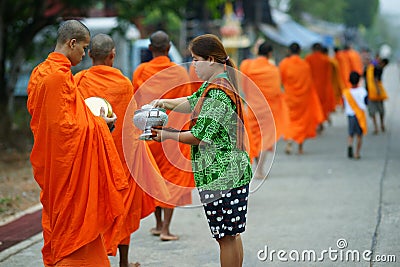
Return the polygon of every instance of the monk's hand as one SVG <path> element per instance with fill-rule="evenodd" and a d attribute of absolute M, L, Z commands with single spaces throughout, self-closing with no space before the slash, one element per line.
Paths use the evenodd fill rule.
<path fill-rule="evenodd" d="M 117 119 L 117 117 L 115 113 L 113 113 L 111 117 L 107 117 L 105 113 L 105 109 L 102 107 L 101 106 L 100 113 L 100 117 L 102 117 L 104 119 L 110 130 L 111 133 L 115 128 L 115 122 Z"/>

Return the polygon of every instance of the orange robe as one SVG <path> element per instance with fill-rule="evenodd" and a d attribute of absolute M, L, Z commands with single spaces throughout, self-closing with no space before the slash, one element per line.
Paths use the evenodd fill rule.
<path fill-rule="evenodd" d="M 243 60 L 240 66 L 240 70 L 244 76 L 241 77 L 243 91 L 245 95 L 245 101 L 247 104 L 249 130 L 251 133 L 251 146 L 250 153 L 252 157 L 258 157 L 261 152 L 266 150 L 270 150 L 281 137 L 283 137 L 284 130 L 287 126 L 288 120 L 288 110 L 283 98 L 283 94 L 281 90 L 281 81 L 278 67 L 274 66 L 265 56 L 260 56 L 254 59 L 249 59 Z"/>
<path fill-rule="evenodd" d="M 361 77 L 363 74 L 363 70 L 364 66 L 360 53 L 354 49 L 350 48 L 350 49 L 346 51 L 347 55 L 349 59 L 350 65 L 350 72 L 353 71 L 355 71 L 359 73 Z"/>
<path fill-rule="evenodd" d="M 103 118 L 94 116 L 85 104 L 83 97 L 77 90 L 71 70 L 71 64 L 67 57 L 60 53 L 52 52 L 45 61 L 37 66 L 32 72 L 28 86 L 28 95 L 27 108 L 32 117 L 31 122 L 31 128 L 34 138 L 34 143 L 31 154 L 31 160 L 34 176 L 41 189 L 41 202 L 43 206 L 42 220 L 44 243 L 42 252 L 45 265 L 51 266 L 96 240 L 108 230 L 120 227 L 124 208 L 120 191 L 128 187 L 128 183 L 112 137 Z"/>
<path fill-rule="evenodd" d="M 137 154 L 149 151 L 147 144 L 138 139 L 140 132 L 132 123 L 133 114 L 137 107 L 135 100 L 133 98 L 133 87 L 131 81 L 121 73 L 121 71 L 115 68 L 103 65 L 98 65 L 82 71 L 75 75 L 75 80 L 79 91 L 85 99 L 89 97 L 96 96 L 104 98 L 111 104 L 113 111 L 117 116 L 116 127 L 112 134 L 115 143 L 121 160 L 124 164 L 124 170 L 129 182 L 129 188 L 122 192 L 124 198 L 125 214 L 125 222 L 119 233 L 108 233 L 105 237 L 107 245 L 113 235 L 119 234 L 120 240 L 124 239 L 124 243 L 129 244 L 129 238 L 130 234 L 138 229 L 141 219 L 150 214 L 155 210 L 155 203 L 153 198 L 143 191 L 140 178 L 149 180 L 154 182 L 157 187 L 162 191 L 164 183 L 159 172 L 157 165 L 152 156 L 141 158 Z M 115 244 L 110 244 L 108 247 L 110 255 L 115 255 Z M 168 189 L 164 185 L 164 192 Z M 123 120 L 127 117 L 127 121 Z M 123 132 L 125 133 L 124 139 Z"/>
<path fill-rule="evenodd" d="M 332 77 L 333 97 L 333 102 L 334 106 L 343 106 L 343 102 L 342 93 L 345 87 L 340 75 L 340 69 L 339 64 L 336 58 L 335 57 L 331 57 L 330 59 L 332 71 Z"/>
<path fill-rule="evenodd" d="M 344 88 L 350 88 L 351 86 L 351 84 L 349 80 L 350 76 L 351 69 L 350 60 L 347 55 L 347 54 L 344 50 L 340 50 L 335 54 L 335 58 L 337 59 L 339 65 L 340 75 L 341 78 L 344 85 Z"/>
<path fill-rule="evenodd" d="M 282 60 L 279 66 L 283 86 L 285 91 L 284 94 L 285 100 L 289 110 L 289 126 L 285 129 L 284 138 L 288 140 L 292 140 L 300 144 L 304 142 L 307 138 L 311 138 L 316 136 L 316 129 L 318 124 L 322 122 L 324 118 L 317 94 L 313 87 L 310 65 L 298 55 L 293 55 Z"/>
<path fill-rule="evenodd" d="M 323 109 L 325 121 L 329 116 L 329 114 L 333 111 L 334 107 L 332 99 L 333 94 L 332 79 L 332 71 L 330 62 L 329 57 L 321 52 L 317 51 L 310 54 L 305 57 L 305 59 L 309 64 L 311 68 L 312 78 L 313 83 L 319 98 L 321 105 Z"/>
<path fill-rule="evenodd" d="M 140 64 L 133 74 L 132 81 L 134 89 L 134 97 L 137 102 L 139 108 L 144 105 L 149 103 L 153 100 L 161 98 L 176 98 L 192 95 L 192 90 L 188 74 L 185 68 L 174 63 L 166 56 L 158 56 L 148 62 Z M 170 195 L 170 199 L 158 199 L 158 206 L 166 208 L 190 204 L 192 203 L 191 192 L 195 185 L 191 166 L 190 153 L 190 146 L 171 140 L 167 140 L 161 143 L 153 141 L 147 141 L 152 153 L 163 176 L 166 180 Z M 172 127 L 179 130 L 188 129 L 190 120 L 190 114 L 185 114 L 172 111 L 168 111 L 169 118 L 166 127 Z"/>

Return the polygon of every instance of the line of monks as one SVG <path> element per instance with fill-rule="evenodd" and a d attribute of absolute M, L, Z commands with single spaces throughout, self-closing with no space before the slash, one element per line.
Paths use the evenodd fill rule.
<path fill-rule="evenodd" d="M 31 158 L 35 178 L 42 190 L 43 216 L 42 220 L 44 241 L 42 252 L 45 266 L 109 266 L 107 255 L 115 255 L 118 247 L 120 254 L 120 266 L 128 266 L 128 251 L 131 233 L 139 228 L 140 220 L 155 211 L 157 206 L 167 209 L 191 203 L 191 191 L 194 185 L 189 156 L 189 147 L 176 142 L 151 143 L 138 140 L 141 131 L 133 126 L 132 119 L 135 111 L 152 100 L 159 98 L 190 96 L 199 81 L 191 84 L 190 79 L 194 74 L 171 62 L 165 53 L 168 49 L 161 45 L 166 38 L 162 35 L 155 38 L 152 52 L 160 52 L 153 60 L 140 66 L 133 75 L 132 82 L 117 69 L 112 67 L 116 52 L 113 40 L 107 35 L 98 35 L 90 40 L 89 31 L 77 21 L 69 21 L 61 26 L 55 51 L 32 72 L 28 88 L 28 110 L 32 116 L 31 127 L 35 140 Z M 276 143 L 280 138 L 298 143 L 301 154 L 304 140 L 316 136 L 318 128 L 341 103 L 341 91 L 347 83 L 345 70 L 349 72 L 362 65 L 351 56 L 351 49 L 336 52 L 337 65 L 316 45 L 313 52 L 304 60 L 300 56 L 301 47 L 294 42 L 289 48 L 289 55 L 277 67 L 271 62 L 272 48 L 265 43 L 259 46 L 259 57 L 242 61 L 240 67 L 243 92 L 247 108 L 246 124 L 251 158 L 262 161 L 262 152 L 273 150 Z M 103 97 L 110 102 L 118 119 L 115 129 L 111 135 L 102 117 L 94 117 L 85 105 L 84 99 L 91 96 Z M 94 62 L 92 67 L 73 76 L 70 67 L 80 63 L 91 40 L 90 56 Z M 169 126 L 179 129 L 186 129 L 191 115 L 174 114 Z M 169 220 L 167 225 L 156 227 L 162 240 L 177 240 L 176 236 L 169 233 Z M 164 219 L 171 219 L 172 211 L 164 213 Z"/>
<path fill-rule="evenodd" d="M 342 98 L 342 91 L 346 88 L 350 88 L 349 76 L 352 71 L 356 71 L 362 76 L 364 65 L 360 53 L 348 46 L 341 49 L 335 49 L 335 56 L 328 56 L 328 50 L 319 43 L 312 44 L 311 53 L 306 54 L 304 58 L 301 57 L 301 46 L 297 43 L 292 43 L 288 48 L 288 55 L 276 66 L 272 57 L 273 47 L 265 41 L 258 48 L 258 55 L 254 58 L 242 60 L 240 67 L 243 92 L 248 111 L 248 131 L 251 157 L 256 163 L 263 162 L 267 151 L 273 151 L 275 143 L 281 139 L 288 141 L 284 152 L 292 154 L 292 142 L 298 143 L 298 154 L 304 153 L 303 144 L 306 139 L 315 137 L 322 131 L 324 122 L 330 122 L 330 114 L 343 105 Z M 266 174 L 261 165 L 257 167 L 254 178 L 265 178 Z"/>

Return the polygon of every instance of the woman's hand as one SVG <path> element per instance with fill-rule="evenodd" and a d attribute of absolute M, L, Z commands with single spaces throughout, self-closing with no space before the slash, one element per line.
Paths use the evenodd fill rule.
<path fill-rule="evenodd" d="M 151 105 L 154 107 L 159 108 L 165 108 L 163 109 L 167 108 L 165 106 L 165 102 L 164 104 L 163 99 L 155 99 L 157 100 L 153 100 L 150 104 Z"/>
<path fill-rule="evenodd" d="M 162 136 L 164 131 L 160 129 L 152 128 L 152 133 L 153 135 L 152 139 L 157 142 L 162 142 L 163 140 L 162 141 Z"/>

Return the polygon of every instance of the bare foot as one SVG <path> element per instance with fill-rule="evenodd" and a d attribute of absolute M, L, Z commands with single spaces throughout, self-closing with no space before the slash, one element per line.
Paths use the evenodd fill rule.
<path fill-rule="evenodd" d="M 150 233 L 155 236 L 160 236 L 161 232 L 161 229 L 153 228 L 151 230 L 150 228 Z"/>
<path fill-rule="evenodd" d="M 136 262 L 134 263 L 129 263 L 129 266 L 127 267 L 140 267 L 141 266 L 140 263 Z"/>
<path fill-rule="evenodd" d="M 174 241 L 179 239 L 179 237 L 175 235 L 169 234 L 160 234 L 160 240 L 165 241 Z"/>
<path fill-rule="evenodd" d="M 292 148 L 291 143 L 287 143 L 286 147 L 285 148 L 285 153 L 289 155 L 292 153 Z"/>

